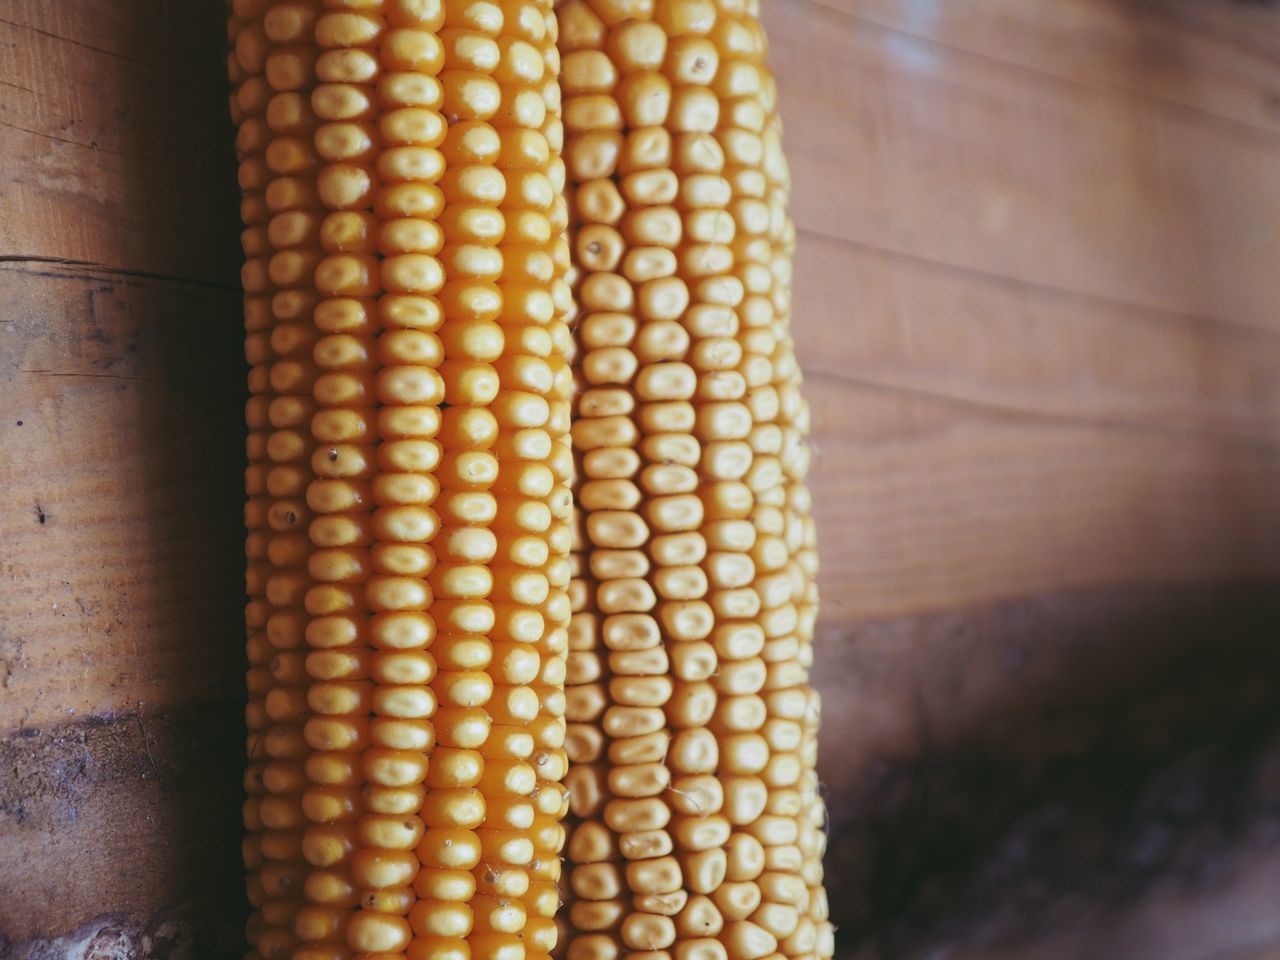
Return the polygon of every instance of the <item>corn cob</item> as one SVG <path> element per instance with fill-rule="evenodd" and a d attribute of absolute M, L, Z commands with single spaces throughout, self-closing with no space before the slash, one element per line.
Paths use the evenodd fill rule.
<path fill-rule="evenodd" d="M 246 360 L 250 367 L 246 454 L 246 569 L 247 687 L 246 724 L 247 728 L 244 821 L 243 860 L 248 871 L 247 894 L 253 911 L 247 936 L 255 945 L 263 922 L 261 909 L 265 901 L 257 875 L 263 863 L 261 806 L 266 790 L 262 775 L 266 763 L 262 743 L 268 724 L 264 700 L 274 684 L 267 666 L 274 653 L 265 630 L 270 611 L 266 599 L 267 549 L 270 539 L 268 516 L 271 503 L 266 491 L 268 423 L 267 419 L 270 309 L 265 274 L 267 251 L 263 193 L 267 180 L 263 155 L 270 138 L 265 123 L 266 90 L 262 70 L 261 45 L 257 38 L 261 10 L 246 9 L 244 3 L 228 22 L 228 37 L 232 48 L 227 63 L 232 87 L 230 110 L 237 129 L 238 180 L 243 194 L 241 213 L 245 224 L 241 245 L 247 260 L 241 270 L 246 332 Z"/>
<path fill-rule="evenodd" d="M 239 122 L 240 180 L 244 196 L 246 357 L 250 365 L 249 435 L 246 508 L 249 609 L 249 744 L 246 863 L 250 869 L 249 894 L 254 910 L 248 937 L 262 956 L 287 956 L 296 944 L 293 927 L 300 903 L 304 867 L 300 853 L 306 689 L 303 665 L 304 598 L 308 583 L 305 493 L 310 479 L 308 421 L 311 415 L 310 340 L 299 291 L 309 283 L 305 241 L 279 225 L 308 205 L 315 173 L 308 146 L 297 138 L 299 91 L 306 85 L 308 57 L 305 46 L 299 47 L 300 23 L 266 3 L 236 0 L 230 23 L 232 44 L 233 116 Z"/>
<path fill-rule="evenodd" d="M 789 258 L 795 235 L 786 214 L 787 175 L 779 144 L 776 97 L 754 4 L 740 0 L 568 0 L 559 6 L 567 168 L 572 199 L 581 363 L 574 441 L 582 457 L 581 516 L 567 688 L 573 820 L 568 847 L 570 904 L 564 940 L 568 960 L 611 960 L 623 952 L 691 960 L 830 957 L 833 947 L 821 882 L 822 812 L 814 769 L 817 698 L 808 685 L 816 594 L 816 556 L 805 488 L 807 419 L 789 333 Z"/>
<path fill-rule="evenodd" d="M 563 687 L 567 641 L 572 459 L 568 439 L 572 344 L 559 107 L 556 25 L 548 0 L 235 0 L 230 20 L 245 212 L 247 350 L 251 361 L 249 504 L 250 799 L 245 807 L 253 956 L 313 959 L 362 955 L 513 960 L 546 956 L 554 945 L 565 772 Z"/>

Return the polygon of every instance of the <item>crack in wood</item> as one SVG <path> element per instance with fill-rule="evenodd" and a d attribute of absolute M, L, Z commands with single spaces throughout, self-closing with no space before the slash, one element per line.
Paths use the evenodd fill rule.
<path fill-rule="evenodd" d="M 41 29 L 30 24 L 0 18 L 0 22 L 20 30 L 25 30 L 40 36 L 66 43 L 154 70 L 165 69 L 164 65 L 158 64 L 135 58 L 119 52 L 96 46 L 87 42 L 64 36 Z"/>
<path fill-rule="evenodd" d="M 98 275 L 125 280 L 138 280 L 178 284 L 229 293 L 241 293 L 241 287 L 236 284 L 177 275 L 112 266 L 94 261 L 54 256 L 8 254 L 0 256 L 0 269 L 7 269 L 32 275 L 57 279 L 79 279 L 89 276 Z M 74 267 L 78 272 L 62 274 L 52 271 L 33 269 L 23 269 L 28 265 L 43 265 Z"/>

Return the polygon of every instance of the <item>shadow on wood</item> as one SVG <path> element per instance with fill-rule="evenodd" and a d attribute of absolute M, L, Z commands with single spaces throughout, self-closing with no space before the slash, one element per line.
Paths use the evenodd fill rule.
<path fill-rule="evenodd" d="M 866 695 L 858 709 L 835 704 L 823 719 L 852 735 L 823 743 L 826 774 L 840 777 L 831 797 L 832 844 L 827 860 L 841 955 L 891 958 L 925 956 L 1015 956 L 1018 945 L 1037 958 L 1212 956 L 1241 940 L 1271 941 L 1280 935 L 1280 922 L 1266 905 L 1280 892 L 1273 868 L 1280 858 L 1280 653 L 1274 640 L 1280 605 L 1276 590 L 1261 585 L 1178 591 L 1136 588 L 1003 603 L 977 612 L 865 625 L 825 641 L 828 674 L 842 677 L 847 699 Z M 912 716 L 902 736 L 889 736 L 873 722 L 877 707 L 906 703 Z M 905 649 L 910 664 L 900 671 L 894 662 Z"/>

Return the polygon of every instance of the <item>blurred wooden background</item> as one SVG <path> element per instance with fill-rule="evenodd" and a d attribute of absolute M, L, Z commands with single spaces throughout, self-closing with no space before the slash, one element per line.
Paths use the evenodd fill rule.
<path fill-rule="evenodd" d="M 795 323 L 815 419 L 825 601 L 816 679 L 827 699 L 823 762 L 832 816 L 832 899 L 843 957 L 1256 959 L 1280 957 L 1280 318 L 1280 9 L 1228 0 L 762 0 L 783 98 L 800 236 Z M 236 200 L 219 0 L 0 0 L 0 477 L 6 496 L 0 519 L 0 958 L 231 956 L 238 947 L 242 401 Z"/>

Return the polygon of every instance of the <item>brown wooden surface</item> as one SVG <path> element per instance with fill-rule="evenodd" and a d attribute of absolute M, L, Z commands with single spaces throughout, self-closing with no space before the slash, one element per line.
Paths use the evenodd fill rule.
<path fill-rule="evenodd" d="M 795 327 L 815 421 L 815 478 L 825 593 L 817 676 L 828 710 L 823 762 L 832 812 L 832 900 L 844 956 L 1267 958 L 1280 954 L 1274 904 L 1280 892 L 1280 666 L 1276 659 L 1280 574 L 1280 11 L 1213 0 L 762 0 L 782 93 L 799 233 Z M 0 956 L 56 957 L 132 943 L 142 955 L 229 956 L 237 938 L 241 634 L 239 520 L 244 370 L 239 355 L 237 209 L 223 66 L 222 4 L 213 0 L 0 0 L 0 431 L 6 508 L 0 516 Z"/>

